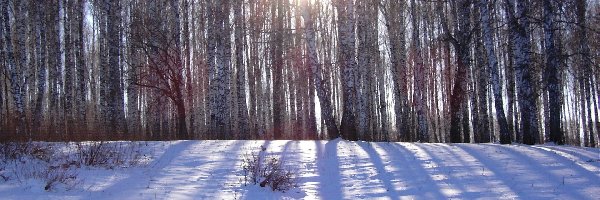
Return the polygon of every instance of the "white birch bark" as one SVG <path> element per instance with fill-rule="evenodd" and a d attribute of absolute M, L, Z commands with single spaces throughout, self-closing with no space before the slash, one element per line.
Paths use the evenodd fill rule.
<path fill-rule="evenodd" d="M 314 27 L 311 11 L 307 1 L 304 5 L 304 10 L 303 14 L 304 22 L 304 31 L 306 38 L 308 55 L 308 59 L 307 63 L 311 71 L 311 76 L 314 82 L 317 95 L 318 96 L 321 109 L 321 114 L 324 119 L 330 139 L 336 138 L 339 134 L 335 119 L 333 115 L 333 110 L 329 93 L 325 87 L 325 83 L 322 77 L 322 66 L 318 60 L 317 50 Z"/>
<path fill-rule="evenodd" d="M 341 74 L 343 93 L 343 110 L 341 128 L 342 137 L 351 140 L 357 140 L 356 123 L 356 112 L 355 103 L 357 95 L 356 80 L 356 70 L 357 66 L 355 50 L 356 40 L 354 9 L 354 3 L 350 0 L 336 0 L 335 4 L 338 14 L 337 25 L 338 23 L 338 41 L 339 55 L 338 59 L 342 70 L 342 76 Z"/>
<path fill-rule="evenodd" d="M 539 142 L 537 108 L 532 84 L 534 77 L 532 73 L 532 66 L 530 53 L 531 49 L 531 42 L 529 33 L 528 4 L 524 1 L 517 1 L 515 16 L 517 20 L 513 30 L 514 34 L 512 40 L 514 44 L 515 70 L 518 90 L 519 106 L 519 110 L 521 117 L 521 121 L 520 125 L 524 144 L 534 144 Z"/>
<path fill-rule="evenodd" d="M 489 5 L 487 0 L 480 0 L 480 11 L 482 27 L 483 41 L 485 46 L 487 58 L 488 58 L 487 62 L 491 77 L 492 87 L 494 99 L 494 107 L 496 111 L 496 116 L 498 121 L 499 127 L 500 139 L 500 143 L 504 144 L 508 144 L 511 142 L 510 135 L 508 128 L 507 120 L 505 114 L 503 105 L 502 90 L 502 85 L 500 82 L 498 64 L 494 48 L 494 43 L 492 33 L 492 26 L 490 18 Z"/>
<path fill-rule="evenodd" d="M 25 133 L 25 126 L 24 95 L 22 77 L 22 68 L 17 66 L 15 59 L 14 50 L 12 41 L 10 21 L 9 8 L 9 0 L 3 0 L 2 3 L 1 13 L 2 15 L 2 27 L 0 27 L 0 38 L 4 39 L 4 48 L 6 52 L 5 54 L 8 67 L 10 86 L 11 84 L 11 91 L 13 95 L 13 100 L 15 108 L 17 112 L 16 120 L 17 126 L 16 135 L 23 134 Z"/>

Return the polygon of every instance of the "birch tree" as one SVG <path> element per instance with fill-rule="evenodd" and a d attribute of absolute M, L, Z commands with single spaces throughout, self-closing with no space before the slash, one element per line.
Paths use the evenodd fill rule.
<path fill-rule="evenodd" d="M 394 105 L 396 130 L 399 137 L 406 139 L 405 137 L 408 131 L 408 119 L 407 111 L 408 107 L 406 95 L 406 84 L 407 80 L 406 73 L 406 47 L 404 19 L 404 9 L 406 5 L 405 1 L 398 0 L 400 1 L 389 1 L 389 7 L 386 13 L 386 19 L 390 45 L 390 60 L 391 64 L 392 80 L 394 84 Z"/>
<path fill-rule="evenodd" d="M 208 53 L 210 85 L 209 94 L 210 92 L 210 114 L 211 132 L 221 138 L 227 138 L 227 135 L 230 130 L 229 116 L 229 91 L 228 87 L 230 72 L 228 59 L 230 48 L 229 36 L 229 3 L 226 1 L 214 1 L 209 3 L 209 19 L 208 30 L 209 40 L 207 48 Z"/>
<path fill-rule="evenodd" d="M 545 60 L 546 68 L 545 73 L 546 81 L 546 88 L 548 91 L 548 108 L 544 108 L 549 110 L 549 129 L 547 133 L 551 142 L 558 144 L 564 144 L 563 133 L 561 127 L 561 111 L 562 107 L 560 95 L 562 93 L 560 85 L 560 73 L 557 48 L 555 45 L 555 40 L 556 40 L 554 32 L 555 28 L 554 21 L 554 15 L 555 15 L 552 3 L 550 0 L 543 0 L 544 38 Z"/>
<path fill-rule="evenodd" d="M 317 95 L 319 99 L 322 115 L 326 124 L 328 134 L 330 139 L 337 138 L 339 134 L 335 118 L 334 120 L 333 112 L 331 104 L 330 95 L 325 86 L 322 76 L 322 65 L 318 62 L 317 51 L 315 36 L 314 24 L 312 16 L 311 8 L 309 5 L 308 0 L 303 4 L 304 8 L 303 15 L 304 21 L 304 32 L 306 39 L 307 50 L 308 54 L 307 59 L 308 59 L 307 64 L 310 68 L 312 77 L 315 83 L 315 87 Z"/>
<path fill-rule="evenodd" d="M 47 55 L 46 50 L 46 24 L 42 22 L 47 17 L 45 12 L 46 8 L 44 3 L 39 3 L 35 6 L 37 14 L 36 12 L 35 20 L 37 21 L 36 26 L 36 51 L 38 52 L 37 59 L 37 90 L 35 103 L 35 107 L 33 113 L 34 117 L 33 124 L 42 124 L 43 114 L 43 105 L 44 95 L 46 88 L 46 69 L 47 71 L 46 59 Z M 34 131 L 38 132 L 42 131 L 43 126 L 39 126 Z"/>
<path fill-rule="evenodd" d="M 467 71 L 470 65 L 470 50 L 469 46 L 471 33 L 470 12 L 471 3 L 467 0 L 458 0 L 453 2 L 456 10 L 456 21 L 455 21 L 457 29 L 453 37 L 449 38 L 456 49 L 457 55 L 457 71 L 455 74 L 454 82 L 450 103 L 451 123 L 450 136 L 451 142 L 469 142 L 470 136 L 468 126 L 467 93 Z"/>
<path fill-rule="evenodd" d="M 22 88 L 24 83 L 22 80 L 23 66 L 18 66 L 16 60 L 14 52 L 12 35 L 10 21 L 9 9 L 9 5 L 11 4 L 9 0 L 3 0 L 1 8 L 2 16 L 2 27 L 0 33 L 0 38 L 4 39 L 4 48 L 6 52 L 5 54 L 8 70 L 7 70 L 11 87 L 11 92 L 13 95 L 13 99 L 14 105 L 16 109 L 16 117 L 15 115 L 17 125 L 16 134 L 26 134 L 25 125 L 25 113 L 24 102 L 25 98 L 23 88 Z"/>
<path fill-rule="evenodd" d="M 274 0 L 272 2 L 271 13 L 272 27 L 270 36 L 272 41 L 270 45 L 271 62 L 273 81 L 273 125 L 274 139 L 282 139 L 284 133 L 283 132 L 285 128 L 285 120 L 286 104 L 284 99 L 285 95 L 283 71 L 284 66 L 283 49 L 283 23 L 284 13 L 283 0 Z"/>
<path fill-rule="evenodd" d="M 529 32 L 528 5 L 527 7 L 526 1 L 517 1 L 516 5 L 511 2 L 509 7 L 515 6 L 515 16 L 513 20 L 508 23 L 512 23 L 511 34 L 511 40 L 513 44 L 515 71 L 518 91 L 520 120 L 520 131 L 523 138 L 522 140 L 524 144 L 534 144 L 539 142 L 539 136 L 537 112 L 537 106 L 535 102 L 535 97 L 532 84 L 533 80 L 532 67 L 530 54 L 531 50 L 531 42 Z"/>
<path fill-rule="evenodd" d="M 416 140 L 418 141 L 429 142 L 428 124 L 425 107 L 426 101 L 426 86 L 425 79 L 426 67 L 425 69 L 421 48 L 420 30 L 419 24 L 417 20 L 418 15 L 417 8 L 418 6 L 415 0 L 411 0 L 411 13 L 412 35 L 412 48 L 414 56 L 414 91 L 414 96 L 413 100 L 416 107 L 415 111 L 417 116 L 416 133 Z"/>
<path fill-rule="evenodd" d="M 356 73 L 357 65 L 354 48 L 356 44 L 354 8 L 353 0 L 337 0 L 334 2 L 337 9 L 338 15 L 337 23 L 338 29 L 338 46 L 339 50 L 338 59 L 342 70 L 341 75 L 343 92 L 343 106 L 341 128 L 342 137 L 352 140 L 357 140 L 356 117 L 355 103 L 357 90 L 356 87 Z"/>
<path fill-rule="evenodd" d="M 246 67 L 244 58 L 245 44 L 245 24 L 244 5 L 244 1 L 239 1 L 234 4 L 235 30 L 235 51 L 236 79 L 236 84 L 237 92 L 236 90 L 237 102 L 237 120 L 238 135 L 242 138 L 247 139 L 249 138 L 248 127 L 248 110 L 246 102 L 246 71 Z"/>
<path fill-rule="evenodd" d="M 494 107 L 496 112 L 496 116 L 499 126 L 500 139 L 500 143 L 505 144 L 511 143 L 511 139 L 510 134 L 508 129 L 508 125 L 504 110 L 502 93 L 503 89 L 500 80 L 498 65 L 498 63 L 495 52 L 492 31 L 492 26 L 490 18 L 491 13 L 490 12 L 489 5 L 487 0 L 480 0 L 479 5 L 482 27 L 483 41 L 485 46 L 488 66 L 491 77 L 492 86 L 494 99 Z"/>

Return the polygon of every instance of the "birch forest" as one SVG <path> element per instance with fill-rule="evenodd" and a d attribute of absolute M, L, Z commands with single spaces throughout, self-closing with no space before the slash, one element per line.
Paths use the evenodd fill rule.
<path fill-rule="evenodd" d="M 173 0 L 0 0 L 0 141 L 17 140 L 69 141 L 96 140 L 277 139 L 309 140 L 342 138 L 348 140 L 453 143 L 513 143 L 534 144 L 549 143 L 599 147 L 600 126 L 600 2 L 596 0 Z"/>

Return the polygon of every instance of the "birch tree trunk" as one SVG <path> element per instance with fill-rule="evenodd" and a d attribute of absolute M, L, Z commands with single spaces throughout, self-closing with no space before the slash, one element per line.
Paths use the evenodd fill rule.
<path fill-rule="evenodd" d="M 227 46 L 229 37 L 227 37 L 229 29 L 229 3 L 226 1 L 215 1 L 210 3 L 208 31 L 209 40 L 208 45 L 209 66 L 210 86 L 209 93 L 211 97 L 210 101 L 211 117 L 210 115 L 211 127 L 211 134 L 216 134 L 216 138 L 228 138 L 230 122 L 229 121 L 229 109 L 228 105 L 229 99 L 229 91 L 228 87 L 229 73 L 229 66 L 227 61 L 231 57 L 227 57 L 230 46 Z"/>
<path fill-rule="evenodd" d="M 329 92 L 328 92 L 322 77 L 323 71 L 322 73 L 321 65 L 318 60 L 317 50 L 315 36 L 314 26 L 311 11 L 307 0 L 304 6 L 304 10 L 303 14 L 304 22 L 304 31 L 306 38 L 308 55 L 308 59 L 307 64 L 310 68 L 315 85 L 316 92 L 319 99 L 321 110 L 321 114 L 324 119 L 327 129 L 329 139 L 333 139 L 338 137 L 339 133 L 333 113 Z"/>
<path fill-rule="evenodd" d="M 357 117 L 357 132 L 360 140 L 371 140 L 373 132 L 372 128 L 373 114 L 371 111 L 372 105 L 372 91 L 371 87 L 372 81 L 372 74 L 376 73 L 375 68 L 377 64 L 374 60 L 377 45 L 376 36 L 374 41 L 373 35 L 376 34 L 377 15 L 373 15 L 370 9 L 372 9 L 372 0 L 370 0 L 357 2 L 357 10 L 356 15 L 358 16 L 357 23 L 358 52 L 357 57 L 358 62 L 357 91 L 356 115 Z"/>
<path fill-rule="evenodd" d="M 244 36 L 245 38 L 245 29 L 244 22 L 245 24 L 244 6 L 243 1 L 239 1 L 234 5 L 235 27 L 235 51 L 237 75 L 236 77 L 237 95 L 237 116 L 238 130 L 236 130 L 241 139 L 249 139 L 248 126 L 248 111 L 246 101 L 246 85 L 245 81 L 246 79 L 245 74 L 246 72 L 244 59 L 245 43 Z"/>
<path fill-rule="evenodd" d="M 467 73 L 470 63 L 470 50 L 469 46 L 470 38 L 470 31 L 471 27 L 470 22 L 470 7 L 471 5 L 468 0 L 456 0 L 457 17 L 461 23 L 458 25 L 458 29 L 453 36 L 457 38 L 453 42 L 457 52 L 457 66 L 458 68 L 455 77 L 450 103 L 451 121 L 450 137 L 452 143 L 469 142 L 470 138 L 469 134 L 468 126 L 465 126 L 465 123 L 468 119 L 467 100 L 468 102 L 467 93 L 467 82 L 468 78 Z"/>
<path fill-rule="evenodd" d="M 6 61 L 8 66 L 8 78 L 10 82 L 11 88 L 11 92 L 13 95 L 13 100 L 17 115 L 15 116 L 17 125 L 15 132 L 19 137 L 22 134 L 26 134 L 25 125 L 24 95 L 22 77 L 22 67 L 17 66 L 15 59 L 10 21 L 9 8 L 10 1 L 6 0 L 2 0 L 2 5 L 1 12 L 2 16 L 2 26 L 0 32 L 0 38 L 4 39 Z"/>
<path fill-rule="evenodd" d="M 585 99 L 586 109 L 582 112 L 585 112 L 586 117 L 583 123 L 585 123 L 589 130 L 589 131 L 583 130 L 587 132 L 584 139 L 586 147 L 587 146 L 593 147 L 596 146 L 596 137 L 593 130 L 594 125 L 592 120 L 591 113 L 592 102 L 591 96 L 593 85 L 591 77 L 593 72 L 591 68 L 592 63 L 589 46 L 589 42 L 587 39 L 587 27 L 586 20 L 587 2 L 584 0 L 578 0 L 575 2 L 576 6 L 576 15 L 578 26 L 577 34 L 578 40 L 578 45 L 577 49 L 581 56 L 580 62 L 581 68 L 583 73 L 581 77 L 582 87 L 585 88 L 582 92 Z"/>
<path fill-rule="evenodd" d="M 387 13 L 386 19 L 388 30 L 390 46 L 390 56 L 392 79 L 394 86 L 394 103 L 396 135 L 404 140 L 408 130 L 407 106 L 406 89 L 406 47 L 404 19 L 404 9 L 406 5 L 405 1 L 401 0 L 397 0 L 389 2 L 389 9 Z"/>
<path fill-rule="evenodd" d="M 426 83 L 425 76 L 426 70 L 424 65 L 421 47 L 420 28 L 417 19 L 418 14 L 416 1 L 412 0 L 411 3 L 412 44 L 412 49 L 414 49 L 414 79 L 415 83 L 414 90 L 414 96 L 413 101 L 416 106 L 416 110 L 415 108 L 417 119 L 416 136 L 417 141 L 425 142 L 429 142 L 428 122 L 425 108 L 426 106 Z"/>
<path fill-rule="evenodd" d="M 537 144 L 539 139 L 538 128 L 537 106 L 535 102 L 535 97 L 532 85 L 534 78 L 532 72 L 532 67 L 530 54 L 531 48 L 531 42 L 529 34 L 528 3 L 527 5 L 525 1 L 518 1 L 516 6 L 515 21 L 510 23 L 514 23 L 512 31 L 513 33 L 511 41 L 513 42 L 514 47 L 515 71 L 518 89 L 519 107 L 519 112 L 521 117 L 520 130 L 522 134 L 524 144 Z"/>
<path fill-rule="evenodd" d="M 474 124 L 477 123 L 477 132 L 473 132 L 474 136 L 479 136 L 478 140 L 473 142 L 484 143 L 490 142 L 491 136 L 490 126 L 488 112 L 488 86 L 489 72 L 488 67 L 485 66 L 484 56 L 477 56 L 477 65 L 475 65 L 474 73 L 477 79 L 472 81 L 477 81 L 476 85 L 477 85 L 476 91 L 477 101 L 477 113 L 472 114 L 478 116 L 479 120 L 474 122 Z M 481 41 L 477 41 L 475 51 L 479 54 L 486 54 L 484 49 L 484 45 Z M 476 13 L 480 15 L 479 11 Z M 477 28 L 481 30 L 481 27 Z M 481 26 L 479 23 L 478 26 Z"/>
<path fill-rule="evenodd" d="M 337 9 L 338 15 L 337 23 L 338 27 L 338 49 L 339 47 L 338 61 L 342 70 L 341 74 L 343 93 L 343 106 L 341 128 L 341 134 L 345 139 L 352 140 L 357 140 L 356 119 L 357 115 L 356 114 L 355 104 L 357 90 L 356 87 L 356 71 L 357 65 L 355 57 L 356 34 L 355 31 L 354 3 L 350 0 L 336 0 L 335 5 Z"/>
<path fill-rule="evenodd" d="M 507 90 L 507 100 L 508 105 L 507 114 L 507 120 L 509 127 L 509 131 L 511 134 L 512 141 L 518 142 L 522 142 L 522 137 L 519 124 L 518 108 L 516 103 L 517 99 L 517 88 L 515 72 L 515 66 L 514 53 L 516 52 L 513 39 L 515 32 L 511 30 L 515 30 L 516 20 L 514 10 L 514 5 L 511 0 L 504 0 L 504 9 L 508 26 L 507 34 L 508 34 L 506 41 L 508 43 L 507 45 L 506 60 L 507 64 L 506 68 Z"/>
<path fill-rule="evenodd" d="M 272 3 L 272 7 L 271 14 L 273 22 L 271 31 L 272 43 L 270 44 L 272 68 L 273 84 L 273 123 L 274 139 L 282 139 L 284 133 L 283 132 L 285 128 L 285 116 L 286 108 L 284 83 L 283 78 L 284 74 L 283 69 L 284 65 L 283 54 L 283 8 L 283 0 L 274 0 Z"/>
<path fill-rule="evenodd" d="M 186 0 L 182 0 L 182 10 L 183 16 L 181 22 L 183 26 L 182 31 L 182 59 L 186 77 L 185 78 L 186 83 L 185 86 L 187 91 L 186 106 L 187 107 L 186 111 L 189 115 L 189 130 L 186 137 L 193 138 L 196 133 L 196 113 L 194 112 L 196 107 L 195 103 L 194 82 L 193 68 L 195 63 L 192 62 L 193 60 L 191 56 L 194 51 L 193 50 L 194 46 L 191 45 L 190 36 L 190 30 L 189 26 L 191 19 L 190 21 L 189 13 L 190 1 Z M 194 14 L 194 9 L 192 9 L 192 17 Z M 191 38 L 196 38 L 193 34 Z"/>
<path fill-rule="evenodd" d="M 43 119 L 43 99 L 45 91 L 46 85 L 46 72 L 47 68 L 46 61 L 46 24 L 41 21 L 47 17 L 45 12 L 46 10 L 44 3 L 38 3 L 36 6 L 36 14 L 35 18 L 36 22 L 36 51 L 38 52 L 37 61 L 37 90 L 35 103 L 35 107 L 33 113 L 34 116 L 33 123 L 38 125 L 34 132 L 40 133 L 43 129 L 42 123 Z"/>
<path fill-rule="evenodd" d="M 546 68 L 545 72 L 546 82 L 546 88 L 548 91 L 548 107 L 544 109 L 549 109 L 549 117 L 547 134 L 549 134 L 550 143 L 551 142 L 558 144 L 564 144 L 564 135 L 561 128 L 561 113 L 562 105 L 560 97 L 562 93 L 560 83 L 560 73 L 557 48 L 555 45 L 554 22 L 554 10 L 550 0 L 543 0 L 544 30 L 544 40 L 545 58 Z"/>
<path fill-rule="evenodd" d="M 86 47 L 84 30 L 84 22 L 86 18 L 84 14 L 85 10 L 85 0 L 77 0 L 76 11 L 76 19 L 77 34 L 78 32 L 76 43 L 75 41 L 76 55 L 76 59 L 77 65 L 76 69 L 77 81 L 76 85 L 77 95 L 76 99 L 78 124 L 79 124 L 78 130 L 82 132 L 88 132 L 87 113 L 87 103 L 86 98 L 87 94 L 86 85 L 87 81 L 86 76 L 87 63 L 85 57 L 85 52 L 84 48 Z"/>
<path fill-rule="evenodd" d="M 107 91 L 109 100 L 107 107 L 109 115 L 109 121 L 112 128 L 111 134 L 123 135 L 125 128 L 124 100 L 122 87 L 121 68 L 120 62 L 121 54 L 120 49 L 121 33 L 120 29 L 121 23 L 121 5 L 119 0 L 110 0 L 107 3 L 107 10 L 108 18 L 107 22 L 108 58 L 108 75 L 107 79 L 108 89 Z"/>
<path fill-rule="evenodd" d="M 492 32 L 492 25 L 490 20 L 490 16 L 489 5 L 487 0 L 480 0 L 480 15 L 482 26 L 483 41 L 486 51 L 487 58 L 487 62 L 491 78 L 494 101 L 494 107 L 496 111 L 496 116 L 498 123 L 499 127 L 500 141 L 501 144 L 511 144 L 511 137 L 508 129 L 508 125 L 504 110 L 503 103 L 502 91 L 503 91 L 499 76 L 498 62 L 496 56 L 494 48 L 494 44 Z"/>
<path fill-rule="evenodd" d="M 62 100 L 65 116 L 65 133 L 69 136 L 73 135 L 74 122 L 73 109 L 73 89 L 74 75 L 75 63 L 73 43 L 72 38 L 72 34 L 73 30 L 72 27 L 74 19 L 72 18 L 73 10 L 73 5 L 74 5 L 72 1 L 63 0 L 63 19 L 64 35 L 64 57 L 65 61 L 64 74 L 64 97 Z"/>

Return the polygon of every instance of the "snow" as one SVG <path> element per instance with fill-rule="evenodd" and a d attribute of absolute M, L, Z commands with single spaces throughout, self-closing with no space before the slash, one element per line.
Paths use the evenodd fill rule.
<path fill-rule="evenodd" d="M 147 164 L 132 167 L 111 169 L 83 167 L 76 169 L 81 182 L 71 189 L 60 188 L 45 192 L 43 182 L 38 180 L 18 180 L 0 181 L 0 199 L 455 199 L 600 199 L 600 149 L 550 145 L 528 146 L 524 145 L 407 143 L 353 142 L 337 139 L 330 141 L 211 141 L 144 142 L 140 147 L 148 160 Z M 285 161 L 285 165 L 298 173 L 298 187 L 286 192 L 275 192 L 257 185 L 244 186 L 241 166 L 244 156 L 260 150 L 260 146 L 266 147 L 268 154 L 279 156 Z"/>

